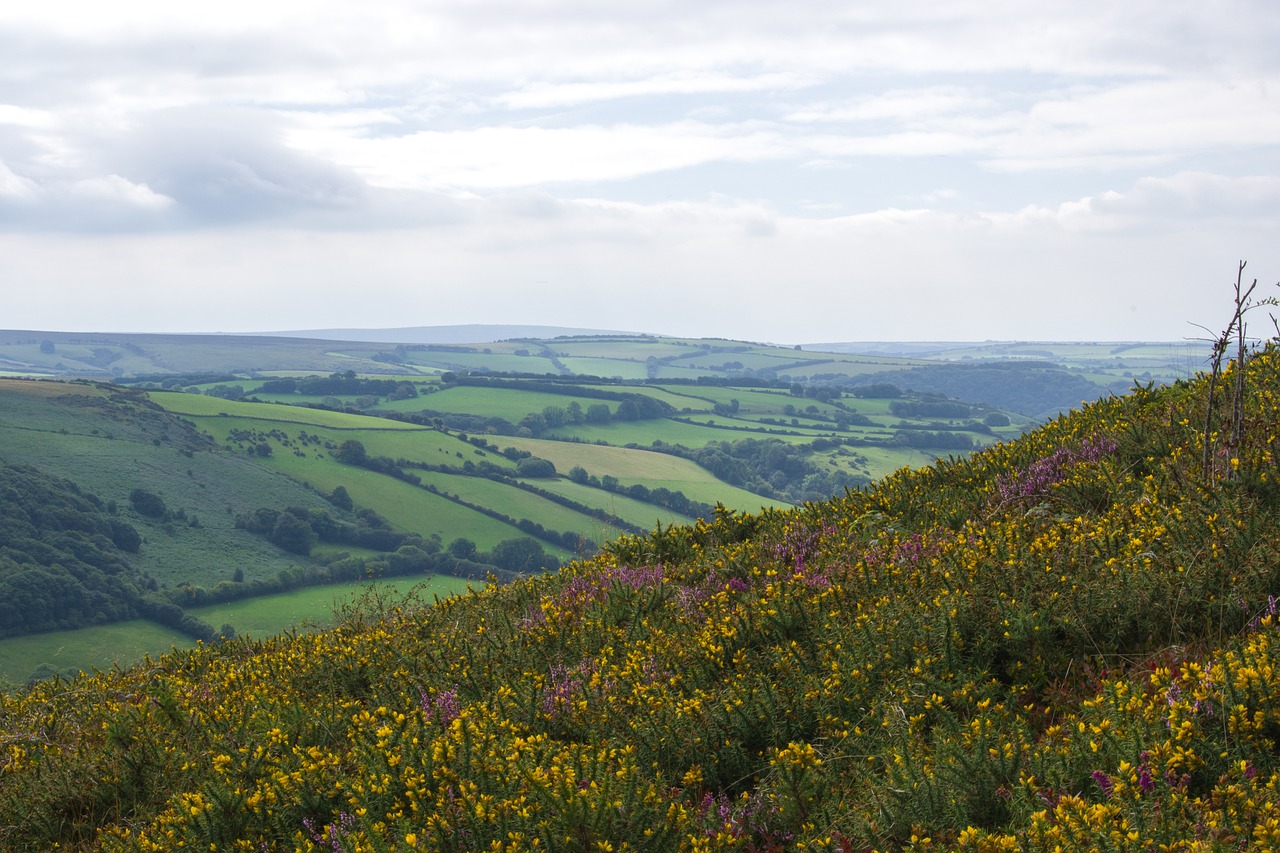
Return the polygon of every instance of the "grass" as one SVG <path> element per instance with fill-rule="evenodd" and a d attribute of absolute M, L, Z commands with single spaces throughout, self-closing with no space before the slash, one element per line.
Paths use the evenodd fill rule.
<path fill-rule="evenodd" d="M 588 443 L 599 441 L 617 446 L 637 445 L 643 448 L 651 446 L 656 439 L 671 444 L 681 444 L 693 448 L 704 446 L 709 441 L 724 438 L 713 430 L 665 419 L 641 421 L 616 421 L 606 424 L 591 424 L 569 425 L 549 430 L 547 434 L 560 439 L 570 439 Z"/>
<path fill-rule="evenodd" d="M 429 602 L 435 597 L 443 598 L 483 587 L 483 583 L 442 575 L 435 575 L 428 578 L 393 578 L 371 582 L 309 587 L 288 592 L 191 609 L 189 613 L 218 628 L 225 624 L 233 625 L 238 635 L 262 638 L 286 632 L 292 628 L 307 629 L 330 627 L 335 611 L 376 587 L 384 594 L 401 597 L 414 593 L 420 600 Z"/>
<path fill-rule="evenodd" d="M 1280 564 L 1273 536 L 1280 507 L 1273 428 L 1280 417 L 1280 348 L 1251 361 L 1241 440 L 1202 466 L 1203 418 L 1224 429 L 1231 413 L 1211 409 L 1204 381 L 1103 400 L 1001 446 L 894 475 L 842 498 L 787 511 L 735 514 L 617 541 L 592 561 L 450 599 L 437 607 L 356 607 L 335 629 L 184 651 L 142 667 L 0 698 L 0 813 L 19 816 L 0 830 L 9 848 L 147 851 L 174 849 L 525 850 L 750 851 L 797 850 L 1227 850 L 1280 848 L 1280 612 L 1274 595 Z"/>
<path fill-rule="evenodd" d="M 152 391 L 148 394 L 158 404 L 173 413 L 190 416 L 232 416 L 288 425 L 322 426 L 339 430 L 425 430 L 422 426 L 383 419 L 372 421 L 364 416 L 324 410 L 309 409 L 277 404 L 238 402 L 202 395 L 173 392 Z"/>
<path fill-rule="evenodd" d="M 594 537 L 598 535 L 600 522 L 571 509 L 552 502 L 540 496 L 497 481 L 479 477 L 452 476 L 425 471 L 421 476 L 424 484 L 432 484 L 471 503 L 482 505 L 516 519 L 535 519 L 549 529 L 560 531 L 569 530 Z M 543 487 L 546 480 L 529 480 L 533 486 Z"/>
<path fill-rule="evenodd" d="M 23 684 L 40 668 L 61 674 L 133 666 L 146 656 L 157 657 L 174 649 L 192 648 L 196 643 L 189 637 L 146 620 L 140 619 L 106 625 L 0 639 L 0 682 Z M 427 603 L 435 597 L 443 598 L 484 586 L 478 582 L 442 575 L 426 578 L 396 578 L 379 581 L 309 587 L 284 593 L 191 609 L 187 611 L 217 628 L 231 623 L 239 634 L 266 637 L 293 629 L 330 626 L 336 608 L 353 601 L 374 586 L 395 598 L 414 594 Z"/>
<path fill-rule="evenodd" d="M 298 483 L 271 473 L 244 456 L 202 451 L 186 456 L 181 451 L 192 446 L 189 438 L 171 422 L 130 402 L 112 402 L 104 391 L 87 386 L 30 382 L 0 386 L 0 453 L 10 462 L 34 465 L 59 476 L 66 477 L 104 501 L 116 501 L 118 512 L 146 538 L 141 553 L 131 561 L 162 584 L 228 579 L 236 568 L 243 567 L 249 579 L 274 576 L 293 562 L 274 547 L 234 529 L 234 516 L 264 506 L 328 506 Z M 200 520 L 197 530 L 178 520 L 168 529 L 133 512 L 127 500 L 132 489 L 141 487 L 160 495 L 168 507 Z"/>
<path fill-rule="evenodd" d="M 665 508 L 633 499 L 623 495 L 607 492 L 601 489 L 579 484 L 565 479 L 538 482 L 539 487 L 587 505 L 597 507 L 644 530 L 653 529 L 658 522 L 664 525 L 693 523 L 692 518 L 677 514 Z M 618 535 L 616 530 L 601 535 L 601 524 L 597 521 L 597 530 L 591 537 L 598 543 L 610 541 Z"/>
<path fill-rule="evenodd" d="M 681 491 L 692 500 L 713 504 L 718 501 L 733 509 L 754 510 L 762 506 L 785 505 L 724 483 L 690 460 L 650 450 L 624 448 L 606 445 L 502 437 L 494 440 L 501 446 L 512 446 L 553 462 L 558 472 L 566 474 L 575 466 L 580 466 L 596 477 L 615 475 L 623 485 L 642 484 L 650 488 L 665 487 L 673 491 Z"/>
<path fill-rule="evenodd" d="M 577 402 L 584 411 L 592 404 L 607 403 L 611 411 L 617 407 L 617 402 L 588 399 L 569 395 L 504 388 L 491 388 L 472 386 L 454 386 L 431 395 L 427 399 L 417 398 L 417 409 L 431 409 L 443 412 L 462 414 L 472 414 L 504 418 L 514 424 L 530 413 L 541 413 L 546 406 L 566 407 L 572 402 Z"/>
<path fill-rule="evenodd" d="M 0 639 L 0 680 L 15 684 L 25 683 L 38 668 L 46 665 L 59 674 L 78 671 L 107 670 L 118 664 L 125 666 L 133 665 L 147 655 L 157 656 L 175 648 L 189 648 L 195 644 L 189 637 L 145 620 L 137 620 L 72 630 Z"/>

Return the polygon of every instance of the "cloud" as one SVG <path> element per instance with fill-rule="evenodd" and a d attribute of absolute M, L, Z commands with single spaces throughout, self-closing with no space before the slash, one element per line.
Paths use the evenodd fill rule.
<path fill-rule="evenodd" d="M 457 132 L 423 131 L 404 135 L 361 138 L 301 131 L 290 136 L 290 143 L 325 159 L 353 164 L 373 185 L 464 190 L 489 190 L 571 182 L 625 180 L 643 174 L 681 169 L 716 161 L 759 160 L 783 156 L 791 146 L 767 127 L 715 126 L 691 121 L 656 125 L 587 125 L 565 128 L 517 127 L 489 127 Z"/>
<path fill-rule="evenodd" d="M 5 164 L 0 161 L 0 203 L 4 200 L 13 201 L 29 201 L 35 199 L 39 193 L 38 185 L 34 181 L 15 173 Z"/>
<path fill-rule="evenodd" d="M 994 139 L 987 164 L 993 168 L 1015 171 L 1061 167 L 1106 166 L 1134 162 L 1150 163 L 1190 154 L 1275 146 L 1280 136 L 1280 109 L 1276 108 L 1272 93 L 1280 91 L 1280 76 L 1240 81 L 1173 79 L 1084 87 L 1042 98 L 1028 111 L 1021 126 Z"/>
<path fill-rule="evenodd" d="M 243 326 L 243 304 L 259 306 L 262 327 L 513 320 L 801 341 L 866 336 L 1002 337 L 1012 323 L 1029 335 L 1120 336 L 1177 334 L 1172 318 L 1208 310 L 1198 289 L 1222 261 L 1274 252 L 1280 127 L 1280 7 L 1266 0 L 1206 3 L 974 0 L 888 4 L 755 0 L 605 4 L 583 0 L 485 0 L 448 4 L 384 0 L 181 5 L 124 0 L 114 4 L 7 4 L 0 16 L 0 274 L 24 295 L 6 305 L 10 318 L 78 318 L 74 325 L 177 327 L 157 305 L 213 329 Z"/>
<path fill-rule="evenodd" d="M 1233 177 L 1200 172 L 1183 172 L 1166 177 L 1140 179 L 1123 192 L 1114 190 L 1062 203 L 1053 207 L 1028 206 L 1011 217 L 997 217 L 1003 219 L 1017 219 L 1029 223 L 1051 224 L 1064 229 L 1131 233 L 1135 230 L 1155 231 L 1175 227 L 1194 227 L 1198 224 L 1212 222 L 1217 227 L 1280 226 L 1280 176 L 1264 175 Z"/>

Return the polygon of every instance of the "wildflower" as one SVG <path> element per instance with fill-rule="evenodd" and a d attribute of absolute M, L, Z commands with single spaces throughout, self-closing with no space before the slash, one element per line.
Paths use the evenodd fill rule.
<path fill-rule="evenodd" d="M 1096 770 L 1091 775 L 1094 780 L 1098 785 L 1104 797 L 1108 799 L 1110 798 L 1114 789 L 1114 783 L 1108 774 L 1101 770 Z"/>
<path fill-rule="evenodd" d="M 1151 771 L 1148 763 L 1149 759 L 1149 753 L 1145 750 L 1141 755 L 1141 762 L 1138 769 L 1139 780 L 1139 787 L 1143 794 L 1149 794 L 1153 791 L 1155 786 Z"/>

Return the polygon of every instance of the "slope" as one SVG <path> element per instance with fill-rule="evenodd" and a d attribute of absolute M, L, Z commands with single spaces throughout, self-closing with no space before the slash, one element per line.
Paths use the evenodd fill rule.
<path fill-rule="evenodd" d="M 1107 400 L 971 457 L 898 474 L 846 499 L 750 516 L 723 511 L 712 521 L 621 539 L 597 560 L 425 608 L 412 602 L 356 609 L 334 632 L 201 648 L 139 669 L 42 686 L 4 701 L 0 812 L 19 816 L 0 839 L 14 849 L 303 849 L 391 850 L 1220 849 L 1280 843 L 1280 650 L 1274 594 L 1280 570 L 1273 534 L 1280 509 L 1273 427 L 1280 419 L 1280 354 L 1272 347 L 1249 361 L 1238 441 L 1228 444 L 1231 407 L 1212 404 L 1204 381 Z"/>

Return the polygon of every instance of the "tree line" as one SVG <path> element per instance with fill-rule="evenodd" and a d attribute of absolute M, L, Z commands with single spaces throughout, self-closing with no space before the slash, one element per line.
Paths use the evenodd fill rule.
<path fill-rule="evenodd" d="M 116 505 L 107 503 L 68 480 L 56 478 L 30 466 L 0 464 L 0 636 L 82 627 L 128 619 L 139 615 L 138 606 L 143 593 L 156 583 L 129 563 L 127 555 L 139 551 L 143 538 L 133 526 L 115 515 Z"/>

